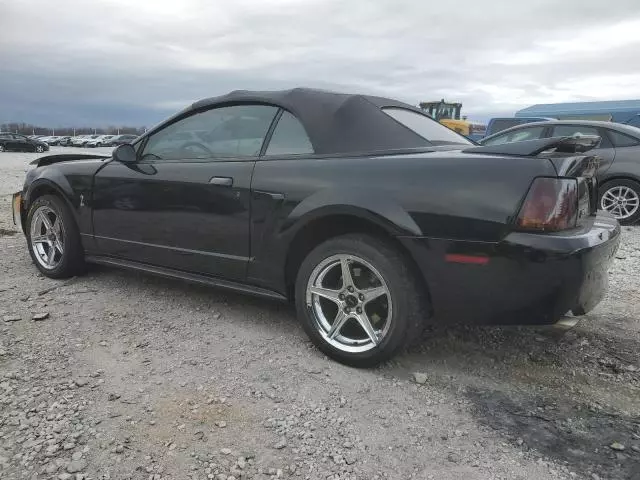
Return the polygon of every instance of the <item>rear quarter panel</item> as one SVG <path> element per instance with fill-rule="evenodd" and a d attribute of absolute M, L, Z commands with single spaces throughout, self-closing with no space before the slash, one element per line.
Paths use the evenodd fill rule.
<path fill-rule="evenodd" d="M 601 177 L 599 180 L 600 185 L 613 178 L 629 178 L 640 182 L 640 147 L 618 147 L 616 150 L 615 160 Z"/>
<path fill-rule="evenodd" d="M 369 157 L 263 160 L 256 163 L 252 185 L 252 262 L 248 276 L 254 281 L 283 286 L 284 265 L 289 244 L 301 228 L 310 221 L 327 215 L 350 214 L 376 223 L 392 235 L 485 242 L 497 242 L 507 234 L 510 224 L 535 176 L 556 176 L 555 169 L 547 159 L 481 155 L 456 152 L 435 152 L 423 154 Z"/>

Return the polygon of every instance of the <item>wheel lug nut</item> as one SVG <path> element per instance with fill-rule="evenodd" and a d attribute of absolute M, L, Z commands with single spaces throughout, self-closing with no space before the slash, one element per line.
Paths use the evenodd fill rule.
<path fill-rule="evenodd" d="M 349 307 L 345 307 L 344 312 L 348 314 L 352 311 L 351 310 Z"/>
<path fill-rule="evenodd" d="M 361 307 L 357 307 L 356 311 L 359 315 L 360 314 L 362 313 L 362 309 Z"/>
<path fill-rule="evenodd" d="M 353 292 L 354 291 L 354 287 L 353 286 L 349 286 L 348 289 L 349 292 Z"/>
<path fill-rule="evenodd" d="M 344 301 L 345 297 L 345 295 L 343 294 L 339 294 L 339 299 L 342 301 Z"/>
<path fill-rule="evenodd" d="M 365 298 L 363 294 L 360 294 L 359 296 L 359 300 L 362 301 L 364 301 Z"/>

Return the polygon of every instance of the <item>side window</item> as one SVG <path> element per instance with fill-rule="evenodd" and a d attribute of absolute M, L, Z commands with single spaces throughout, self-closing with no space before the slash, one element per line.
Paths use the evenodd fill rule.
<path fill-rule="evenodd" d="M 640 144 L 640 140 L 613 130 L 607 130 L 609 136 L 615 147 L 621 147 L 636 146 Z"/>
<path fill-rule="evenodd" d="M 215 108 L 194 114 L 173 123 L 150 136 L 141 155 L 142 160 L 183 160 L 240 157 L 254 157 L 258 155 L 269 127 L 277 111 L 277 108 L 263 105 L 240 105 L 235 106 Z"/>
<path fill-rule="evenodd" d="M 515 119 L 501 119 L 491 122 L 491 127 L 492 133 L 497 133 L 517 125 L 521 122 Z"/>
<path fill-rule="evenodd" d="M 575 136 L 587 136 L 591 135 L 600 136 L 599 130 L 595 127 L 574 125 L 559 125 L 553 127 L 552 137 Z"/>
<path fill-rule="evenodd" d="M 314 152 L 311 142 L 303 126 L 295 116 L 288 112 L 284 111 L 275 128 L 265 153 L 267 155 L 284 155 L 307 154 L 313 154 Z"/>
<path fill-rule="evenodd" d="M 481 142 L 485 145 L 498 145 L 523 141 L 540 139 L 541 138 L 545 128 L 544 126 L 525 128 L 503 134 L 496 137 L 485 142 Z"/>
<path fill-rule="evenodd" d="M 468 139 L 436 121 L 428 116 L 408 109 L 395 107 L 383 107 L 382 111 L 397 122 L 424 139 L 432 145 L 439 145 L 460 144 L 473 145 Z"/>

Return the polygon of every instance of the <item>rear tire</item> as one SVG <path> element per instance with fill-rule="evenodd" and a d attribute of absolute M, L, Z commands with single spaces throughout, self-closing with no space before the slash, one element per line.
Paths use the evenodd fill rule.
<path fill-rule="evenodd" d="M 4 145 L 0 145 L 0 152 L 5 152 L 6 150 Z"/>
<path fill-rule="evenodd" d="M 40 145 L 39 145 L 35 147 L 35 152 L 38 153 L 43 153 L 44 151 L 44 147 Z"/>
<path fill-rule="evenodd" d="M 35 200 L 30 207 L 27 217 L 25 232 L 30 255 L 34 263 L 41 273 L 50 278 L 68 278 L 82 273 L 85 267 L 84 256 L 79 230 L 74 217 L 68 205 L 59 197 L 52 195 L 43 195 Z M 49 257 L 50 250 L 53 249 L 53 254 Z M 50 235 L 51 230 L 56 235 Z M 45 214 L 47 219 L 42 219 Z"/>
<path fill-rule="evenodd" d="M 634 224 L 640 220 L 640 183 L 627 179 L 614 179 L 603 184 L 599 191 L 599 208 L 610 213 L 623 225 L 630 225 Z"/>
<path fill-rule="evenodd" d="M 298 273 L 295 288 L 295 299 L 297 314 L 305 331 L 316 346 L 329 357 L 344 364 L 356 367 L 373 367 L 389 359 L 404 349 L 411 341 L 418 338 L 425 324 L 427 308 L 426 299 L 405 256 L 392 244 L 379 238 L 363 234 L 351 234 L 330 239 L 318 246 L 304 259 Z M 353 279 L 351 285 L 342 281 L 345 263 L 348 273 Z M 335 328 L 340 319 L 343 326 Z"/>

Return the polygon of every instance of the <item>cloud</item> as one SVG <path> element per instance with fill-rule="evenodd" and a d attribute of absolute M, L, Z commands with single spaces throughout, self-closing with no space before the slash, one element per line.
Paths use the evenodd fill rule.
<path fill-rule="evenodd" d="M 83 123 L 153 123 L 194 100 L 238 89 L 276 89 L 302 85 L 388 95 L 413 103 L 444 98 L 462 102 L 470 117 L 510 111 L 535 103 L 590 99 L 640 98 L 640 65 L 635 61 L 639 45 L 640 10 L 636 0 L 618 0 L 614 9 L 594 0 L 540 0 L 535 2 L 450 0 L 446 2 L 421 2 L 413 0 L 236 0 L 232 2 L 213 2 L 206 0 L 92 0 L 25 0 L 0 4 L 0 121 L 17 120 L 63 124 Z"/>

